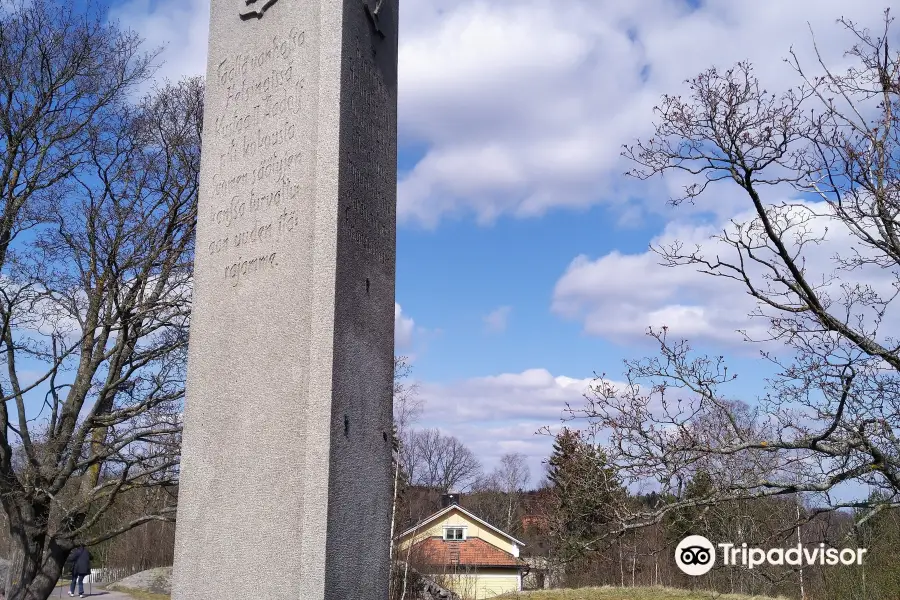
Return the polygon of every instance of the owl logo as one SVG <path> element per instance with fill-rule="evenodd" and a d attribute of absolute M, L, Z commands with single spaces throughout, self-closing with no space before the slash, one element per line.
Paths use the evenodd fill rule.
<path fill-rule="evenodd" d="M 679 569 L 686 574 L 692 576 L 700 576 L 707 573 L 713 568 L 715 561 L 715 547 L 707 538 L 697 535 L 690 535 L 685 538 L 677 545 L 675 553 L 675 562 Z"/>
<path fill-rule="evenodd" d="M 244 0 L 246 7 L 238 14 L 242 20 L 257 19 L 261 19 L 266 11 L 278 1 L 276 0 Z"/>

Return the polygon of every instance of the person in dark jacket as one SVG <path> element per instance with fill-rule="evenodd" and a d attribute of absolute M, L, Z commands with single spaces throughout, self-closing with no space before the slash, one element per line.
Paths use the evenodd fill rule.
<path fill-rule="evenodd" d="M 72 575 L 69 593 L 70 598 L 74 596 L 76 581 L 78 585 L 79 597 L 84 598 L 84 588 L 83 584 L 85 576 L 89 576 L 91 571 L 90 564 L 91 554 L 83 545 L 79 545 L 72 552 L 67 562 L 71 562 L 72 567 L 71 574 Z"/>

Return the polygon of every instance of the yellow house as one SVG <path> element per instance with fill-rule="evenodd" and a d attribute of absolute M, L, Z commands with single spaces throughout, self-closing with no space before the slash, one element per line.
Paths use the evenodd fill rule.
<path fill-rule="evenodd" d="M 481 519 L 458 505 L 458 494 L 445 494 L 442 499 L 443 508 L 398 536 L 397 550 L 400 558 L 444 587 L 459 594 L 464 600 L 479 600 L 522 589 L 522 570 L 526 564 L 518 557 L 523 543 Z"/>

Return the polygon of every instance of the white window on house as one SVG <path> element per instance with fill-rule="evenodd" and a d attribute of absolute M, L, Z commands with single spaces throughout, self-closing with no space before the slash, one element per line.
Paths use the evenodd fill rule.
<path fill-rule="evenodd" d="M 452 541 L 463 540 L 465 539 L 465 528 L 463 527 L 450 526 L 448 527 L 444 526 L 444 540 Z"/>

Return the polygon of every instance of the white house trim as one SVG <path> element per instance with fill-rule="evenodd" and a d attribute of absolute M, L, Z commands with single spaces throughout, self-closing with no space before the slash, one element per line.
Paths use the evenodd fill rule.
<path fill-rule="evenodd" d="M 466 524 L 461 525 L 457 524 L 455 525 L 450 524 L 446 525 L 443 525 L 443 533 L 442 537 L 444 540 L 448 540 L 447 535 L 447 529 L 462 529 L 463 538 L 459 541 L 464 541 L 468 539 L 468 528 Z"/>
<path fill-rule="evenodd" d="M 524 546 L 524 543 L 508 534 L 491 525 L 465 509 L 459 505 L 453 504 L 435 513 L 397 536 L 399 539 L 418 530 L 422 530 L 429 523 L 447 514 L 455 509 L 461 512 L 480 524 L 509 540 L 515 545 Z M 515 547 L 514 556 L 518 556 L 518 548 Z"/>

